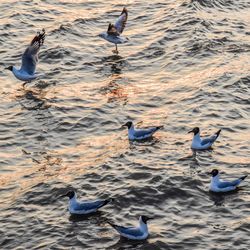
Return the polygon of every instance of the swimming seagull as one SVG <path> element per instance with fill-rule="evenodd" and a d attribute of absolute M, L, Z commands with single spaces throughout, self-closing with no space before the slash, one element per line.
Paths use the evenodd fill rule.
<path fill-rule="evenodd" d="M 127 127 L 128 129 L 128 134 L 129 140 L 139 140 L 146 139 L 152 137 L 153 134 L 158 130 L 164 127 L 162 126 L 158 126 L 146 128 L 140 129 L 136 129 L 131 121 L 130 121 L 125 124 L 121 126 L 123 127 Z"/>
<path fill-rule="evenodd" d="M 123 237 L 133 240 L 143 240 L 147 238 L 149 234 L 148 230 L 147 221 L 152 219 L 154 219 L 146 216 L 140 216 L 139 221 L 139 226 L 137 227 L 125 227 L 116 225 L 110 222 L 107 222 Z"/>
<path fill-rule="evenodd" d="M 78 201 L 77 199 L 76 192 L 72 191 L 68 191 L 65 195 L 62 195 L 62 197 L 69 197 L 69 210 L 70 214 L 80 215 L 84 215 L 96 212 L 98 209 L 104 206 L 113 200 L 114 199 L 107 199 L 103 200 L 103 199 L 92 201 Z"/>
<path fill-rule="evenodd" d="M 112 52 L 114 52 L 118 54 L 117 44 L 122 44 L 127 42 L 129 38 L 123 37 L 121 35 L 125 27 L 128 17 L 128 12 L 126 8 L 124 7 L 119 17 L 115 23 L 114 25 L 110 23 L 106 32 L 102 32 L 99 36 L 104 39 L 110 42 L 115 44 L 116 49 Z"/>
<path fill-rule="evenodd" d="M 25 82 L 23 86 L 29 82 L 30 82 L 35 79 L 39 76 L 42 76 L 34 71 L 36 70 L 36 65 L 38 61 L 38 53 L 40 48 L 43 44 L 45 39 L 45 30 L 43 29 L 41 33 L 39 31 L 37 34 L 33 39 L 30 44 L 26 49 L 22 56 L 22 64 L 20 69 L 18 69 L 14 66 L 10 66 L 5 69 L 12 71 L 12 72 L 16 78 L 20 80 Z"/>
<path fill-rule="evenodd" d="M 216 141 L 220 134 L 221 130 L 221 129 L 219 130 L 213 135 L 209 137 L 202 139 L 200 136 L 200 129 L 197 127 L 194 128 L 194 129 L 188 132 L 189 133 L 194 133 L 194 135 L 191 146 L 192 149 L 200 150 L 204 150 L 210 148 L 215 141 Z"/>
<path fill-rule="evenodd" d="M 220 181 L 219 176 L 219 171 L 216 169 L 215 169 L 210 173 L 212 176 L 210 186 L 210 191 L 215 192 L 227 192 L 236 190 L 238 185 L 247 177 L 247 175 L 240 177 L 240 178 L 230 182 L 231 181 Z"/>

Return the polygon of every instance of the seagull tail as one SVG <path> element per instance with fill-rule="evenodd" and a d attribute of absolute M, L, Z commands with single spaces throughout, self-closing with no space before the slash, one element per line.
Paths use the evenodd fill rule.
<path fill-rule="evenodd" d="M 99 208 L 104 206 L 111 202 L 115 201 L 114 200 L 113 198 L 109 198 L 109 199 L 104 200 L 102 204 L 101 204 Z"/>
<path fill-rule="evenodd" d="M 239 178 L 242 180 L 242 181 L 249 175 L 246 175 Z"/>
<path fill-rule="evenodd" d="M 117 225 L 112 223 L 113 222 L 107 221 L 108 224 L 115 229 L 120 226 Z"/>
<path fill-rule="evenodd" d="M 216 140 L 218 138 L 221 132 L 221 129 L 219 130 L 215 133 L 216 135 Z"/>
<path fill-rule="evenodd" d="M 160 126 L 158 126 L 156 127 L 156 131 L 165 127 L 162 125 Z"/>

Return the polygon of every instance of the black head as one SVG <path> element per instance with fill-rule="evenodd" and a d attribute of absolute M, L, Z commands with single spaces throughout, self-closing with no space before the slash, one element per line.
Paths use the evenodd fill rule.
<path fill-rule="evenodd" d="M 128 122 L 122 125 L 122 127 L 127 127 L 129 130 L 133 124 L 131 121 L 128 121 Z"/>
<path fill-rule="evenodd" d="M 8 70 L 13 71 L 13 66 L 9 66 L 4 69 Z"/>
<path fill-rule="evenodd" d="M 70 198 L 68 199 L 72 199 L 75 195 L 75 192 L 73 191 L 69 191 L 64 195 L 62 196 L 65 197 L 66 196 Z"/>
<path fill-rule="evenodd" d="M 153 218 L 142 215 L 141 218 L 142 222 L 143 221 L 146 225 L 148 220 L 152 220 Z"/>
<path fill-rule="evenodd" d="M 200 131 L 201 130 L 197 127 L 194 128 L 194 129 L 188 132 L 189 133 L 194 133 L 194 135 L 198 134 Z"/>
<path fill-rule="evenodd" d="M 220 172 L 216 169 L 213 169 L 210 174 L 214 177 L 218 175 L 219 173 Z"/>

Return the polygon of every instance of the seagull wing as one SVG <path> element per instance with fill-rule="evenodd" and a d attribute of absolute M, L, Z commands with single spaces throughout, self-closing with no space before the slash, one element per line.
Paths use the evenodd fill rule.
<path fill-rule="evenodd" d="M 114 27 L 120 35 L 123 31 L 126 25 L 126 24 L 128 17 L 128 12 L 126 8 L 124 7 L 119 17 L 115 23 Z"/>
<path fill-rule="evenodd" d="M 210 144 L 214 143 L 219 136 L 221 131 L 221 129 L 218 131 L 213 135 L 209 137 L 202 139 L 201 144 L 202 145 L 206 145 L 204 144 L 212 143 Z"/>
<path fill-rule="evenodd" d="M 163 127 L 161 126 L 156 126 L 158 127 L 153 127 L 141 129 L 136 129 L 134 133 L 134 136 L 138 138 L 142 137 L 146 137 L 150 136 L 154 133 L 161 128 Z"/>
<path fill-rule="evenodd" d="M 218 185 L 219 188 L 226 188 L 231 186 L 231 187 L 233 186 L 237 186 L 248 176 L 244 176 L 240 178 L 233 181 L 230 181 L 220 182 Z"/>
<path fill-rule="evenodd" d="M 108 223 L 122 235 L 124 236 L 125 235 L 131 236 L 138 237 L 143 235 L 143 233 L 139 228 L 131 227 L 126 227 L 120 226 L 110 223 Z"/>
<path fill-rule="evenodd" d="M 117 36 L 119 36 L 119 33 L 116 28 L 113 24 L 109 24 L 107 32 L 108 35 Z"/>
<path fill-rule="evenodd" d="M 86 202 L 78 203 L 78 205 L 74 207 L 75 212 L 76 211 L 83 210 L 88 211 L 86 210 L 91 210 L 98 209 L 102 207 L 111 201 L 112 200 L 108 199 L 106 200 L 98 200 L 90 202 Z"/>
<path fill-rule="evenodd" d="M 31 75 L 32 75 L 35 73 L 36 65 L 38 61 L 38 53 L 41 46 L 43 45 L 45 37 L 45 30 L 43 30 L 42 33 L 38 33 L 33 39 L 30 44 L 26 49 L 22 56 L 22 64 L 21 69 Z"/>

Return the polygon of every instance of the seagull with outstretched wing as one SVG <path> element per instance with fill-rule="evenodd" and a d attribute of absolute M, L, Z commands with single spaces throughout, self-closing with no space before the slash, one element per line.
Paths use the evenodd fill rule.
<path fill-rule="evenodd" d="M 115 44 L 116 48 L 114 51 L 114 52 L 118 54 L 118 51 L 117 44 L 122 44 L 128 41 L 128 38 L 126 38 L 120 35 L 122 34 L 127 22 L 128 16 L 128 12 L 126 8 L 124 7 L 119 17 L 115 23 L 116 24 L 112 24 L 110 23 L 106 32 L 102 32 L 99 36 L 104 39 L 110 42 Z"/>
<path fill-rule="evenodd" d="M 42 32 L 38 32 L 24 52 L 22 56 L 22 64 L 20 69 L 18 69 L 14 66 L 10 66 L 5 69 L 12 71 L 12 72 L 16 78 L 20 80 L 26 82 L 22 85 L 24 86 L 25 84 L 34 80 L 40 75 L 36 73 L 36 66 L 38 62 L 38 55 L 40 48 L 43 44 L 45 39 L 45 31 L 43 28 Z"/>

